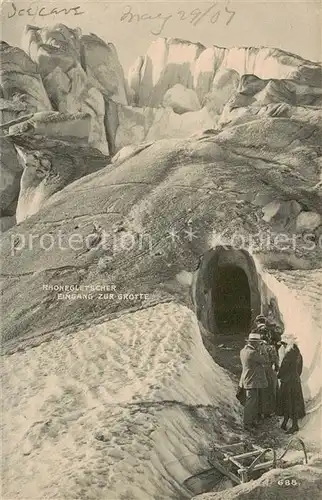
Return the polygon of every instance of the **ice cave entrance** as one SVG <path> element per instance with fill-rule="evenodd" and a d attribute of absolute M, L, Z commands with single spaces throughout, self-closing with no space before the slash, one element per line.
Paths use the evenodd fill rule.
<path fill-rule="evenodd" d="M 236 333 L 247 334 L 251 326 L 251 298 L 250 289 L 247 276 L 243 269 L 235 265 L 226 265 L 218 268 L 217 273 L 216 285 L 213 290 L 213 302 L 214 312 L 218 333 L 223 334 L 225 333 L 230 334 Z"/>
<path fill-rule="evenodd" d="M 255 318 L 261 311 L 261 297 L 257 272 L 253 257 L 245 250 L 236 249 L 230 246 L 218 246 L 207 252 L 202 256 L 195 284 L 194 296 L 197 316 L 199 320 L 208 331 L 217 334 L 239 334 L 243 335 L 248 333 Z"/>

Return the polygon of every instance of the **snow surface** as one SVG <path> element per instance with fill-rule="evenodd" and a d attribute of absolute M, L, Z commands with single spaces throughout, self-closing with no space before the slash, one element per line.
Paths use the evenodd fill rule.
<path fill-rule="evenodd" d="M 190 498 L 191 494 L 180 485 L 190 475 L 207 466 L 207 461 L 198 455 L 208 450 L 212 442 L 225 443 L 236 437 L 240 415 L 235 403 L 235 388 L 227 373 L 213 362 L 203 345 L 195 315 L 188 309 L 171 302 L 133 313 L 61 338 L 35 348 L 6 357 L 3 364 L 3 383 L 4 401 L 3 424 L 6 428 L 3 437 L 3 493 L 6 498 L 25 499 L 64 498 L 64 500 L 79 498 L 112 500 L 124 498 L 138 500 Z"/>

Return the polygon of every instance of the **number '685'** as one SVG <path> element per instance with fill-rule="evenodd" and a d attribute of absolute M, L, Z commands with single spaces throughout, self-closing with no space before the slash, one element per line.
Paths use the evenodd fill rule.
<path fill-rule="evenodd" d="M 298 485 L 298 483 L 296 479 L 281 479 L 278 481 L 278 485 L 283 486 L 294 486 Z"/>

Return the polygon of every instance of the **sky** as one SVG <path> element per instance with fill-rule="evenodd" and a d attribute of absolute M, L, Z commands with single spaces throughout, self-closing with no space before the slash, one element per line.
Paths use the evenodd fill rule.
<path fill-rule="evenodd" d="M 28 24 L 39 26 L 62 23 L 72 27 L 80 27 L 84 34 L 93 32 L 108 42 L 114 42 L 121 62 L 126 71 L 139 55 L 144 55 L 150 43 L 159 36 L 181 38 L 195 42 L 199 41 L 206 46 L 216 45 L 225 47 L 238 46 L 262 46 L 277 47 L 315 61 L 322 61 L 321 28 L 322 24 L 321 1 L 301 1 L 293 0 L 283 1 L 267 0 L 233 1 L 225 0 L 214 2 L 174 1 L 116 2 L 67 0 L 63 1 L 29 2 L 18 0 L 14 2 L 3 1 L 1 7 L 2 27 L 2 39 L 13 45 L 19 45 L 24 26 Z M 59 9 L 67 9 L 60 14 Z"/>

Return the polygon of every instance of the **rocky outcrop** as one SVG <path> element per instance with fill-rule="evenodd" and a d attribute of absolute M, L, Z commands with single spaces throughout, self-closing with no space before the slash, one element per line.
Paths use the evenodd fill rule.
<path fill-rule="evenodd" d="M 108 163 L 108 158 L 89 145 L 90 116 L 85 114 L 67 115 L 56 112 L 42 112 L 34 115 L 31 119 L 11 127 L 9 136 L 13 141 L 24 169 L 21 180 L 19 198 L 16 213 L 16 219 L 18 223 L 39 211 L 40 207 L 55 193 L 61 190 L 70 183 L 81 177 L 103 168 Z"/>

